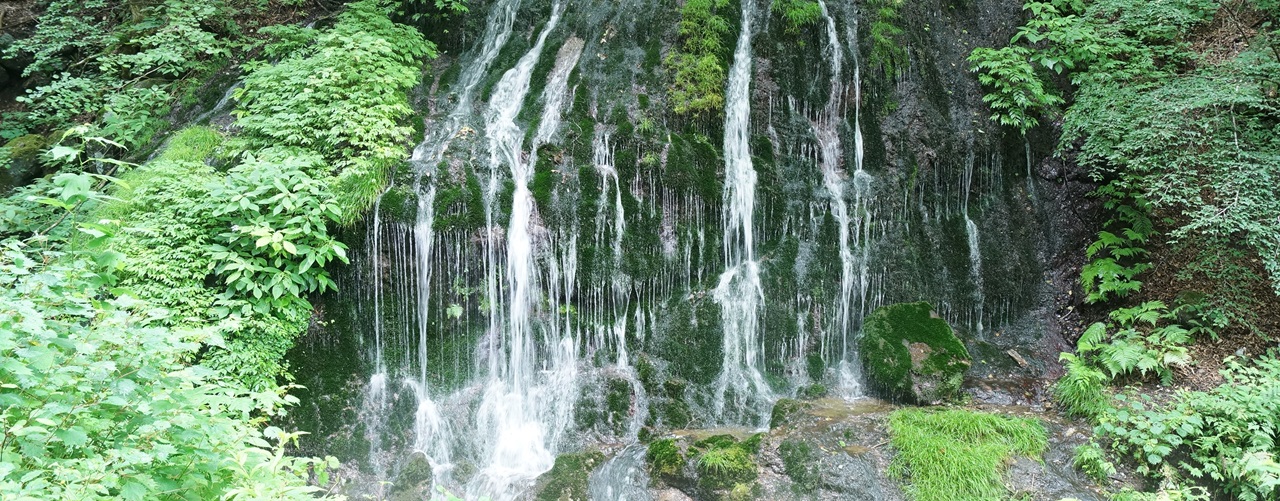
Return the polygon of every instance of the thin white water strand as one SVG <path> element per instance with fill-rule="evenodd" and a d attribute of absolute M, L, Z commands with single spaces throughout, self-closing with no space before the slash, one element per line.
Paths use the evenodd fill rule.
<path fill-rule="evenodd" d="M 420 180 L 426 170 L 434 170 L 442 158 L 450 143 L 457 135 L 463 123 L 472 113 L 472 97 L 475 89 L 481 81 L 511 35 L 512 25 L 520 5 L 520 0 L 497 0 L 490 10 L 481 44 L 475 59 L 464 66 L 459 78 L 456 104 L 442 125 L 434 128 L 434 134 L 429 133 L 415 149 L 411 160 L 417 168 L 416 172 Z"/>
<path fill-rule="evenodd" d="M 572 405 L 572 399 L 549 398 L 566 386 L 573 387 L 576 370 L 576 348 L 570 338 L 548 339 L 541 346 L 535 336 L 532 315 L 538 305 L 533 235 L 531 229 L 534 206 L 530 186 L 534 165 L 522 154 L 521 143 L 525 132 L 514 123 L 528 92 L 532 71 L 540 56 L 547 37 L 562 15 L 562 4 L 556 1 L 549 19 L 533 46 L 495 86 L 485 118 L 489 147 L 490 184 L 486 199 L 488 221 L 491 227 L 488 239 L 489 290 L 492 298 L 498 295 L 497 279 L 496 240 L 492 229 L 493 209 L 498 187 L 498 172 L 507 166 L 515 186 L 506 239 L 506 262 L 504 268 L 508 293 L 505 312 L 501 305 L 491 305 L 488 360 L 490 370 L 477 415 L 476 447 L 485 456 L 482 468 L 467 489 L 472 498 L 486 495 L 496 500 L 514 499 L 525 483 L 551 468 L 554 460 L 554 441 L 568 421 L 555 418 L 568 413 L 559 407 Z M 537 364 L 540 358 L 544 364 L 540 372 Z"/>
<path fill-rule="evenodd" d="M 721 275 L 713 296 L 722 307 L 723 341 L 723 360 L 714 395 L 714 408 L 717 418 L 723 421 L 735 420 L 757 425 L 765 424 L 773 395 L 759 368 L 762 349 L 759 330 L 759 313 L 763 300 L 763 292 L 754 250 L 753 224 L 757 176 L 752 164 L 749 148 L 750 120 L 751 28 L 755 10 L 755 0 L 743 0 L 742 5 L 742 25 L 729 75 L 725 103 L 726 112 L 724 150 L 726 169 L 725 191 L 723 199 L 725 271 Z"/>
<path fill-rule="evenodd" d="M 535 154 L 538 147 L 551 139 L 557 131 L 562 120 L 562 115 L 567 95 L 569 75 L 576 66 L 584 46 L 583 40 L 576 37 L 570 37 L 562 46 L 557 54 L 557 58 L 544 91 L 543 99 L 544 107 L 541 120 L 531 148 L 531 158 Z"/>
<path fill-rule="evenodd" d="M 416 219 L 413 230 L 416 254 L 416 310 L 418 333 L 418 379 L 406 378 L 403 385 L 410 389 L 417 402 L 414 423 L 414 449 L 425 454 L 435 473 L 433 480 L 437 485 L 449 481 L 452 468 L 450 447 L 452 440 L 448 428 L 439 411 L 439 406 L 431 396 L 427 379 L 430 289 L 433 267 L 435 181 L 429 179 L 424 192 L 422 179 L 432 177 L 450 141 L 454 138 L 462 123 L 471 113 L 471 94 L 509 37 L 520 0 L 498 0 L 490 12 L 476 59 L 466 66 L 460 77 L 457 104 L 434 136 L 426 136 L 413 152 L 409 161 L 415 172 L 415 185 L 419 191 Z M 386 374 L 383 370 L 381 383 L 385 394 Z M 377 322 L 381 323 L 381 315 L 377 315 Z"/>
<path fill-rule="evenodd" d="M 971 268 L 971 277 L 974 288 L 975 327 L 978 339 L 984 339 L 983 317 L 984 313 L 984 290 L 981 261 L 979 234 L 978 226 L 969 216 L 969 199 L 974 173 L 975 164 L 974 153 L 971 145 L 966 160 L 964 175 L 964 194 L 962 209 L 965 222 Z"/>
<path fill-rule="evenodd" d="M 597 208 L 596 221 L 598 246 L 606 228 L 605 198 L 613 193 L 613 261 L 616 267 L 622 261 L 622 240 L 625 229 L 625 218 L 619 177 L 614 161 L 614 153 L 610 140 L 610 135 L 598 126 L 593 138 L 593 162 L 596 170 L 601 176 L 601 198 Z M 617 355 L 616 365 L 620 368 L 629 366 L 628 354 L 626 346 L 626 317 L 627 305 L 624 298 L 627 294 L 625 278 L 618 269 L 610 275 L 613 311 L 612 341 Z"/>
<path fill-rule="evenodd" d="M 449 430 L 431 393 L 428 382 L 428 346 L 430 318 L 430 285 L 432 280 L 435 244 L 434 217 L 434 203 L 436 192 L 436 183 L 430 183 L 425 192 L 419 194 L 417 216 L 413 229 L 417 261 L 416 287 L 417 297 L 415 309 L 418 340 L 417 358 L 418 372 L 416 378 L 406 378 L 403 385 L 411 390 L 417 402 L 414 421 L 414 450 L 424 453 L 433 471 L 433 482 L 448 482 L 453 468 L 450 449 L 451 442 Z"/>
<path fill-rule="evenodd" d="M 1030 199 L 1035 197 L 1035 191 L 1034 180 L 1032 174 L 1032 168 L 1031 149 L 1029 140 L 1024 134 L 1024 147 L 1026 167 L 1026 185 L 1027 195 Z"/>

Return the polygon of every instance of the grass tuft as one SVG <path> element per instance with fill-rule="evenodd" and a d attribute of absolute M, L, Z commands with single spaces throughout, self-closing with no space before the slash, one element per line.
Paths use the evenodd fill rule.
<path fill-rule="evenodd" d="M 890 474 L 897 478 L 910 481 L 907 491 L 915 501 L 966 499 L 971 500 L 1001 499 L 1006 493 L 1001 480 L 1001 472 L 1008 459 L 1015 455 L 1039 457 L 1047 447 L 1047 431 L 1037 419 L 1015 418 L 962 410 L 931 411 L 919 409 L 903 409 L 890 415 L 891 444 L 898 452 L 890 466 Z"/>

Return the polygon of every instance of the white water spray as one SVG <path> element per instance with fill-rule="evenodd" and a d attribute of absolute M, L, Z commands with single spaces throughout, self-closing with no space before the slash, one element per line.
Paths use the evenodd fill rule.
<path fill-rule="evenodd" d="M 716 385 L 714 400 L 715 414 L 722 419 L 728 418 L 759 425 L 766 423 L 773 395 L 759 368 L 762 349 L 759 330 L 759 313 L 763 300 L 763 291 L 754 250 L 754 214 L 757 177 L 753 167 L 749 149 L 750 119 L 750 98 L 749 87 L 752 74 L 751 28 L 755 10 L 755 0 L 742 0 L 742 25 L 729 75 L 725 103 L 725 134 L 724 147 L 726 178 L 724 196 L 724 253 L 726 267 L 714 292 L 714 298 L 722 306 L 723 340 L 723 364 Z"/>
<path fill-rule="evenodd" d="M 505 303 L 491 302 L 487 352 L 488 372 L 476 418 L 476 448 L 483 456 L 483 466 L 467 488 L 471 498 L 486 495 L 497 500 L 514 499 L 526 483 L 553 466 L 556 443 L 567 427 L 576 384 L 576 345 L 571 337 L 559 335 L 556 329 L 536 333 L 533 318 L 541 304 L 537 279 L 538 275 L 533 228 L 534 202 L 529 186 L 533 176 L 533 162 L 521 151 L 524 132 L 515 122 L 529 89 L 530 79 L 549 33 L 555 28 L 564 9 L 558 1 L 533 47 L 495 85 L 485 117 L 489 148 L 490 179 L 486 197 L 488 289 L 491 298 L 506 297 Z M 506 234 L 505 273 L 506 295 L 500 291 L 497 252 L 498 239 L 493 227 L 500 171 L 508 167 L 514 185 L 510 221 Z"/>

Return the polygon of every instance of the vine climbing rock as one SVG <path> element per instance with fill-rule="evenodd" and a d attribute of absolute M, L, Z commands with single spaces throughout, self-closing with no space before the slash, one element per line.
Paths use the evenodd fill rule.
<path fill-rule="evenodd" d="M 864 321 L 863 334 L 859 346 L 866 378 L 871 388 L 877 395 L 890 400 L 923 404 L 936 404 L 958 396 L 965 371 L 969 368 L 971 357 L 949 325 L 936 314 L 928 302 L 892 304 L 876 309 Z"/>

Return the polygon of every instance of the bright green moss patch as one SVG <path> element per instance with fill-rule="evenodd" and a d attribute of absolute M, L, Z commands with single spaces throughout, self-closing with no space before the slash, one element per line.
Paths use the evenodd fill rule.
<path fill-rule="evenodd" d="M 958 395 L 964 372 L 969 368 L 970 357 L 966 349 L 946 322 L 933 313 L 931 305 L 925 302 L 895 304 L 879 308 L 865 319 L 860 349 L 868 382 L 876 392 L 889 399 L 931 403 L 951 399 Z"/>
<path fill-rule="evenodd" d="M 1039 458 L 1047 447 L 1047 431 L 1037 419 L 1007 417 L 991 414 L 960 410 L 934 412 L 920 409 L 903 409 L 890 414 L 890 443 L 898 451 L 890 466 L 890 475 L 909 482 L 907 491 L 916 501 L 953 500 L 998 500 L 1006 495 L 1001 478 L 1001 471 L 1013 455 Z"/>
<path fill-rule="evenodd" d="M 674 439 L 662 439 L 653 441 L 649 446 L 646 455 L 646 459 L 649 464 L 650 473 L 653 477 L 666 479 L 674 477 L 679 475 L 684 463 L 684 457 L 679 448 L 675 443 Z"/>
<path fill-rule="evenodd" d="M 809 405 L 793 399 L 784 398 L 777 401 L 774 406 L 771 413 L 770 428 L 775 429 L 781 427 L 785 427 L 791 423 L 793 415 Z"/>
<path fill-rule="evenodd" d="M 167 146 L 160 154 L 158 159 L 163 160 L 194 162 L 203 163 L 212 155 L 216 148 L 222 144 L 223 136 L 215 130 L 205 126 L 193 126 L 181 130 L 172 137 Z"/>
<path fill-rule="evenodd" d="M 565 454 L 556 458 L 553 468 L 538 479 L 541 486 L 535 499 L 539 501 L 554 501 L 562 499 L 588 499 L 588 474 L 605 461 L 605 456 L 600 452 L 594 451 L 580 453 Z"/>

